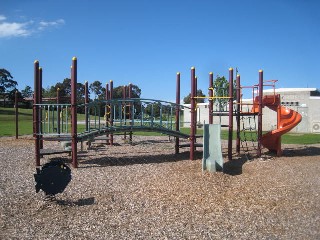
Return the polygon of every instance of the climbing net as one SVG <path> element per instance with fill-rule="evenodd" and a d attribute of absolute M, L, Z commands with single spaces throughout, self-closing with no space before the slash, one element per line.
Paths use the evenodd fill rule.
<path fill-rule="evenodd" d="M 257 151 L 258 147 L 258 131 L 256 115 L 252 115 L 241 115 L 240 120 L 241 124 L 240 137 L 241 146 L 245 153 L 247 157 L 251 156 L 253 153 Z"/>

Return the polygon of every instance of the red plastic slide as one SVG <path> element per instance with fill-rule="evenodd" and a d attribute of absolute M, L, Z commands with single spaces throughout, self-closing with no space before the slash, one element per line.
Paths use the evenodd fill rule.
<path fill-rule="evenodd" d="M 271 131 L 263 135 L 262 136 L 262 145 L 266 148 L 277 153 L 278 157 L 282 154 L 281 145 L 281 136 L 288 132 L 296 126 L 301 122 L 302 116 L 297 112 L 293 110 L 286 107 L 280 105 L 280 95 L 278 94 L 276 95 L 267 95 L 263 97 L 263 107 L 266 106 L 271 109 L 277 112 L 277 129 Z M 256 112 L 258 107 L 258 98 L 257 96 L 254 102 L 253 111 Z"/>

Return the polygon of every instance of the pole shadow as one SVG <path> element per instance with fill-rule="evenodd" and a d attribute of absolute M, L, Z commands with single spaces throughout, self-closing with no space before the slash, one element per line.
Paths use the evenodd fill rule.
<path fill-rule="evenodd" d="M 95 203 L 95 199 L 94 197 L 90 197 L 88 198 L 78 199 L 77 201 L 67 200 L 62 200 L 56 199 L 55 201 L 58 205 L 65 206 L 86 206 L 93 205 Z"/>

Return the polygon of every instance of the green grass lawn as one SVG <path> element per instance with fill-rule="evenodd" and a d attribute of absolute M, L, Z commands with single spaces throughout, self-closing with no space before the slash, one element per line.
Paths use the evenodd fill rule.
<path fill-rule="evenodd" d="M 282 143 L 289 144 L 313 144 L 320 143 L 320 134 L 302 134 L 288 133 L 282 136 Z"/>
<path fill-rule="evenodd" d="M 6 108 L 0 107 L 0 136 L 15 136 L 15 108 Z M 282 136 L 282 143 L 287 144 L 313 144 L 320 143 L 320 134 L 306 134 L 288 133 Z M 25 109 L 19 108 L 19 135 L 23 135 L 32 134 L 33 129 L 32 122 L 32 109 Z M 161 133 L 153 132 L 135 132 L 134 135 L 155 136 L 161 136 Z M 228 130 L 221 130 L 221 137 L 224 141 L 228 139 Z M 181 132 L 188 134 L 190 133 L 190 128 L 181 128 Z M 78 120 L 85 120 L 84 114 L 78 114 Z M 78 132 L 84 131 L 84 124 L 78 126 Z M 203 135 L 203 129 L 197 129 L 197 135 Z M 233 134 L 233 139 L 237 138 L 235 131 Z"/>
<path fill-rule="evenodd" d="M 15 109 L 13 108 L 6 108 L 0 107 L 0 136 L 15 136 Z M 33 125 L 33 122 L 32 109 L 19 109 L 19 135 L 21 135 L 32 134 L 33 128 L 32 123 Z"/>

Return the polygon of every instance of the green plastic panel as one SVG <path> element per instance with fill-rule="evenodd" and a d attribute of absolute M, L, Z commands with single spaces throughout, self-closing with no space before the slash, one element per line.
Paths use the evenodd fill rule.
<path fill-rule="evenodd" d="M 204 125 L 203 146 L 203 152 L 202 169 L 210 171 L 210 172 L 223 171 L 223 161 L 221 143 L 221 125 L 219 124 L 206 124 Z"/>

